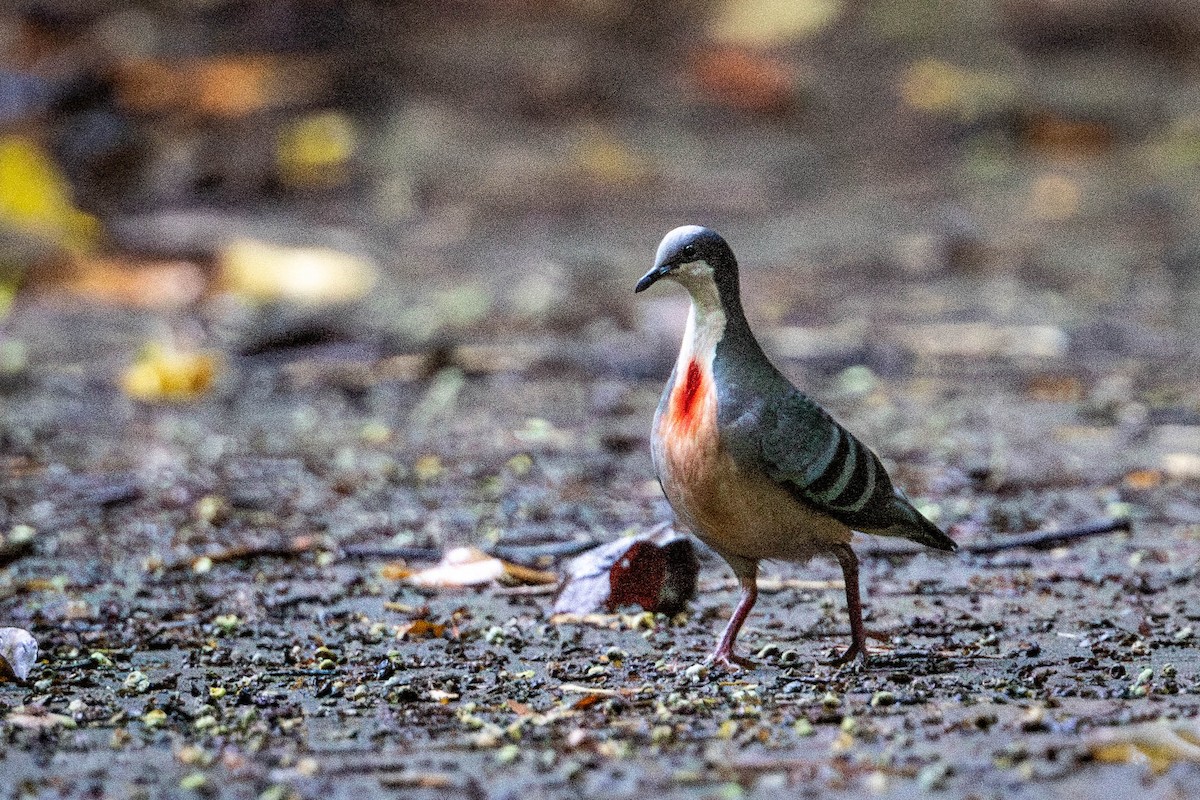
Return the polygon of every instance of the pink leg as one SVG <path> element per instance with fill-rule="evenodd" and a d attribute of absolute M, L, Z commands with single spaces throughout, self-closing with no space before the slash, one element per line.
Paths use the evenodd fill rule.
<path fill-rule="evenodd" d="M 866 636 L 862 618 L 862 608 L 859 589 L 859 562 L 854 552 L 848 544 L 838 544 L 833 551 L 843 572 L 846 595 L 851 627 L 852 643 L 843 655 L 827 663 L 834 666 L 843 665 L 857 658 L 865 665 L 867 661 Z"/>
<path fill-rule="evenodd" d="M 740 592 L 739 601 L 720 639 L 716 649 L 707 660 L 711 663 L 733 669 L 740 667 L 754 667 L 754 662 L 746 658 L 735 655 L 733 651 L 737 635 L 749 613 L 755 604 L 757 596 L 756 571 L 747 576 L 739 576 Z"/>

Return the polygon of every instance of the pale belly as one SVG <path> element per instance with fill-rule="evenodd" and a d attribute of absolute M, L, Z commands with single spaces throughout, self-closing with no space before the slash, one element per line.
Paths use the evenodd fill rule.
<path fill-rule="evenodd" d="M 802 504 L 763 474 L 743 472 L 722 449 L 715 433 L 715 411 L 713 407 L 711 417 L 689 431 L 674 430 L 667 420 L 656 421 L 653 442 L 655 465 L 665 492 L 678 517 L 703 541 L 722 555 L 748 560 L 773 559 L 802 562 L 829 549 L 832 545 L 850 541 L 851 532 L 845 525 Z"/>

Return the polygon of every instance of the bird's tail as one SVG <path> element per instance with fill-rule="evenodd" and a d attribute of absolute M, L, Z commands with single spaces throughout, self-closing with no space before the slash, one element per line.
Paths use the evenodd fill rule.
<path fill-rule="evenodd" d="M 956 551 L 959 547 L 949 536 L 923 515 L 902 496 L 897 495 L 893 500 L 893 515 L 898 518 L 898 523 L 892 526 L 886 535 L 897 535 L 935 549 L 950 552 Z"/>

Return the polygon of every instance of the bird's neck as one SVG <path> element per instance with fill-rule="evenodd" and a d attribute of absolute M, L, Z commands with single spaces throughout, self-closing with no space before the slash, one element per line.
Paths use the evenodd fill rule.
<path fill-rule="evenodd" d="M 678 362 L 679 374 L 685 374 L 690 363 L 695 359 L 706 374 L 711 374 L 711 368 L 717 345 L 724 336 L 728 323 L 728 316 L 715 284 L 710 279 L 687 286 L 692 301 L 687 320 Z"/>
<path fill-rule="evenodd" d="M 705 368 L 710 368 L 718 344 L 727 338 L 756 349 L 757 344 L 747 322 L 737 291 L 722 293 L 712 279 L 685 283 L 692 301 L 679 360 L 681 369 L 685 369 L 692 358 L 697 358 Z"/>
<path fill-rule="evenodd" d="M 766 359 L 751 333 L 735 291 L 731 301 L 723 297 L 716 284 L 710 280 L 685 283 L 692 300 L 667 404 L 666 427 L 668 439 L 673 435 L 692 436 L 703 427 L 704 409 L 709 407 L 715 417 L 720 390 L 717 383 L 718 351 L 730 348 L 739 353 L 738 361 L 750 365 Z"/>

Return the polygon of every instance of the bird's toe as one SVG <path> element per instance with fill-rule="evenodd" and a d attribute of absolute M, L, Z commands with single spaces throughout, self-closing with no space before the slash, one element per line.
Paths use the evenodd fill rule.
<path fill-rule="evenodd" d="M 854 662 L 859 668 L 866 668 L 868 660 L 866 649 L 855 642 L 839 657 L 829 660 L 821 662 L 824 666 L 832 666 L 839 667 Z"/>
<path fill-rule="evenodd" d="M 756 666 L 755 662 L 750 659 L 737 655 L 730 650 L 725 651 L 717 650 L 709 656 L 706 662 L 711 666 L 723 668 L 730 671 L 737 671 L 740 669 L 751 669 Z"/>

